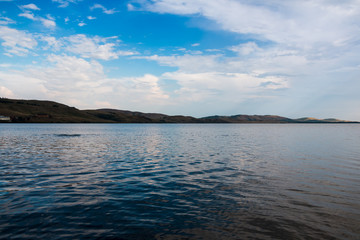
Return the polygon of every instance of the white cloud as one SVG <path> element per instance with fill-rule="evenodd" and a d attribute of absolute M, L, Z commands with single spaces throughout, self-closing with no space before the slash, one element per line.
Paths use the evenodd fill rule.
<path fill-rule="evenodd" d="M 47 14 L 46 17 L 51 20 L 55 21 L 55 18 L 49 14 Z"/>
<path fill-rule="evenodd" d="M 9 68 L 13 66 L 14 65 L 7 63 L 3 63 L 5 64 L 0 64 L 0 67 L 3 68 Z"/>
<path fill-rule="evenodd" d="M 116 43 L 108 43 L 106 38 L 96 37 L 90 38 L 82 34 L 77 34 L 79 35 L 75 35 L 68 37 L 64 38 L 68 43 L 66 50 L 73 53 L 78 54 L 85 58 L 92 58 L 105 60 L 116 59 L 120 56 L 124 56 L 133 55 L 135 52 L 127 51 L 115 51 Z"/>
<path fill-rule="evenodd" d="M 0 81 L 4 89 L 4 93 L 10 95 L 7 97 L 14 98 L 21 98 L 42 99 L 46 99 L 47 97 L 46 92 L 48 91 L 44 87 L 39 79 L 33 78 L 27 72 L 23 72 L 15 71 L 7 70 L 9 71 L 0 71 Z"/>
<path fill-rule="evenodd" d="M 27 12 L 22 12 L 24 13 L 20 13 L 18 16 L 24 17 L 27 18 L 31 20 L 36 20 L 36 19 L 33 13 Z"/>
<path fill-rule="evenodd" d="M 0 70 L 0 94 L 15 97 L 20 96 L 23 98 L 36 98 L 49 99 L 82 108 L 107 107 L 119 108 L 120 107 L 138 109 L 145 109 L 150 106 L 155 104 L 159 106 L 165 104 L 164 99 L 168 99 L 169 96 L 163 92 L 159 85 L 159 78 L 151 74 L 147 74 L 138 77 L 122 78 L 109 78 L 105 75 L 103 67 L 100 63 L 94 60 L 88 60 L 73 56 L 52 54 L 46 60 L 46 66 L 38 65 L 30 66 L 25 70 L 22 71 Z"/>
<path fill-rule="evenodd" d="M 132 82 L 132 86 L 131 90 L 132 94 L 136 94 L 136 98 L 141 102 L 145 100 L 153 100 L 159 99 L 157 100 L 167 99 L 170 97 L 162 91 L 158 84 L 159 80 L 159 78 L 153 75 L 149 74 L 146 74 L 142 77 L 134 78 L 130 78 L 131 82 Z M 140 97 L 138 96 L 144 96 L 142 97 L 138 98 Z"/>
<path fill-rule="evenodd" d="M 358 1 L 327 1 L 323 0 L 313 1 L 307 1 L 297 0 L 289 2 L 273 0 L 264 2 L 262 1 L 240 1 L 232 0 L 216 1 L 194 0 L 161 0 L 157 1 L 139 1 L 146 10 L 162 13 L 168 13 L 184 15 L 194 14 L 198 14 L 215 22 L 220 25 L 223 29 L 241 34 L 249 34 L 260 39 L 265 39 L 279 43 L 290 44 L 306 44 L 318 42 L 328 42 L 332 44 L 342 39 L 359 39 L 356 29 L 358 29 L 360 20 L 360 7 Z"/>
<path fill-rule="evenodd" d="M 21 31 L 3 26 L 0 26 L 0 38 L 3 42 L 1 44 L 5 49 L 6 53 L 4 54 L 11 56 L 13 55 L 24 56 L 28 54 L 30 50 L 37 46 L 37 42 L 32 35 L 24 31 Z"/>
<path fill-rule="evenodd" d="M 42 23 L 45 27 L 49 28 L 53 28 L 57 25 L 56 24 L 53 17 L 51 17 L 48 13 L 47 18 L 46 18 L 35 16 L 34 15 L 34 14 L 28 11 L 26 11 L 24 12 L 19 14 L 18 16 L 24 17 L 34 21 L 38 21 Z"/>
<path fill-rule="evenodd" d="M 200 46 L 200 43 L 195 43 L 190 46 L 194 47 Z"/>
<path fill-rule="evenodd" d="M 336 1 L 321 0 L 309 1 L 295 0 L 290 2 L 274 0 L 264 1 L 256 0 L 252 1 L 248 0 L 241 1 L 235 0 L 214 1 L 198 0 L 159 0 L 155 1 L 135 0 L 140 9 L 160 13 L 167 13 L 195 17 L 193 22 L 202 17 L 208 20 L 207 28 L 220 29 L 238 34 L 243 39 L 249 39 L 248 42 L 242 42 L 233 46 L 223 46 L 224 52 L 217 49 L 206 50 L 208 55 L 200 55 L 195 57 L 193 53 L 180 56 L 158 56 L 136 57 L 156 61 L 161 65 L 177 67 L 178 71 L 165 73 L 162 77 L 176 80 L 181 87 L 180 92 L 203 97 L 217 95 L 216 89 L 223 91 L 223 97 L 232 94 L 235 100 L 235 89 L 243 95 L 255 97 L 259 95 L 277 96 L 284 109 L 288 108 L 292 111 L 314 100 L 315 95 L 327 96 L 332 94 L 328 87 L 323 87 L 336 82 L 346 82 L 345 87 L 350 82 L 355 86 L 360 85 L 354 81 L 358 75 L 359 58 L 355 56 L 360 52 L 360 36 L 357 32 L 360 28 L 360 4 L 358 0 Z M 334 69 L 348 69 L 337 76 L 334 73 Z M 233 51 L 236 55 L 229 55 L 227 50 Z M 267 107 L 277 108 L 268 103 Z M 209 101 L 214 98 L 207 97 Z"/>
<path fill-rule="evenodd" d="M 177 92 L 183 100 L 200 102 L 213 101 L 215 100 L 219 102 L 232 102 L 232 104 L 241 102 L 249 98 L 257 97 L 258 98 L 263 98 L 272 94 L 267 91 L 272 90 L 287 88 L 289 83 L 283 78 L 271 76 L 265 77 L 260 77 L 253 73 L 248 74 L 240 73 L 230 73 L 216 72 L 196 73 L 190 74 L 179 71 L 177 72 L 167 73 L 163 75 L 164 78 L 176 80 L 182 86 Z"/>
<path fill-rule="evenodd" d="M 121 56 L 131 56 L 139 53 L 132 51 L 119 49 L 118 43 L 121 41 L 114 37 L 105 38 L 97 36 L 93 37 L 89 37 L 83 34 L 72 35 L 68 37 L 56 38 L 50 35 L 40 34 L 33 35 L 25 31 L 21 31 L 0 25 L 0 40 L 2 40 L 1 44 L 5 50 L 5 54 L 10 56 L 12 55 L 25 56 L 38 45 L 39 40 L 41 44 L 41 49 L 53 52 L 61 51 L 68 53 L 75 54 L 83 58 L 107 60 L 117 59 Z"/>
<path fill-rule="evenodd" d="M 50 49 L 54 51 L 59 51 L 63 45 L 64 44 L 61 40 L 57 40 L 55 37 L 51 36 L 41 36 L 41 40 L 47 43 L 47 45 L 42 48 L 45 50 L 46 50 Z"/>
<path fill-rule="evenodd" d="M 235 104 L 250 98 L 262 98 L 274 95 L 274 90 L 286 89 L 290 87 L 289 80 L 284 71 L 286 67 L 277 70 L 279 71 L 272 73 L 266 70 L 266 64 L 247 64 L 248 59 L 242 59 L 239 57 L 225 57 L 222 55 L 192 55 L 186 54 L 181 56 L 177 55 L 171 56 L 140 56 L 132 58 L 136 58 L 145 59 L 155 61 L 164 66 L 178 67 L 177 71 L 163 73 L 160 78 L 166 80 L 175 80 L 181 88 L 174 92 L 176 98 L 176 102 L 182 102 L 182 104 L 188 104 L 191 102 L 196 102 L 203 104 L 208 101 L 217 101 L 224 104 L 225 102 Z"/>
<path fill-rule="evenodd" d="M 87 16 L 87 19 L 91 20 L 95 20 L 97 18 L 92 16 Z"/>
<path fill-rule="evenodd" d="M 48 14 L 47 17 L 47 18 L 36 16 L 31 12 L 28 10 L 41 10 L 35 4 L 31 3 L 32 4 L 23 5 L 19 7 L 24 11 L 17 16 L 19 16 L 27 18 L 34 21 L 38 21 L 42 23 L 45 27 L 52 28 L 56 26 L 55 20 L 52 16 Z"/>
<path fill-rule="evenodd" d="M 278 46 L 261 48 L 257 45 L 256 50 L 247 55 L 240 54 L 229 58 L 223 55 L 208 55 L 158 56 L 134 57 L 155 61 L 164 66 L 178 67 L 177 71 L 165 73 L 159 77 L 163 80 L 175 80 L 180 87 L 170 98 L 169 102 L 177 102 L 191 110 L 196 106 L 209 107 L 213 112 L 222 111 L 223 107 L 230 108 L 230 113 L 239 112 L 239 109 L 248 109 L 250 113 L 265 114 L 269 113 L 290 116 L 287 110 L 293 114 L 305 111 L 307 106 L 311 105 L 315 108 L 312 103 L 317 102 L 320 97 L 324 98 L 337 92 L 350 92 L 344 88 L 349 85 L 354 87 L 359 85 L 356 77 L 359 73 L 359 62 L 357 56 L 360 46 L 335 58 L 308 58 L 309 52 Z M 332 111 L 339 115 L 341 111 L 349 116 L 344 118 L 352 119 L 350 111 L 338 108 Z M 234 50 L 244 50 L 243 47 L 256 46 L 250 43 L 234 46 Z M 334 73 L 334 69 L 347 69 L 339 74 Z M 335 88 L 328 88 L 334 85 L 338 86 Z M 345 94 L 343 98 L 351 98 Z M 351 96 L 357 98 L 352 92 Z M 313 111 L 323 111 L 318 109 Z M 354 66 L 350 68 L 345 66 Z M 252 108 L 246 106 L 253 106 Z"/>
<path fill-rule="evenodd" d="M 254 53 L 259 50 L 258 47 L 266 43 L 269 48 L 278 48 L 278 52 L 295 51 L 298 58 L 315 59 L 332 59 L 346 52 L 351 52 L 354 48 L 358 48 L 360 44 L 360 36 L 357 31 L 360 27 L 360 5 L 357 0 L 337 1 L 318 0 L 314 1 L 309 1 L 295 0 L 290 2 L 274 0 L 265 1 L 240 1 L 232 0 L 216 1 L 194 0 L 160 0 L 156 1 L 137 1 L 144 10 L 162 13 L 168 13 L 181 15 L 200 16 L 211 20 L 216 27 L 242 35 L 251 40 L 244 45 L 232 46 L 231 50 L 245 56 Z M 263 61 L 260 57 L 258 61 Z"/>
<path fill-rule="evenodd" d="M 96 9 L 100 9 L 104 12 L 102 13 L 109 14 L 113 14 L 117 12 L 119 12 L 114 9 L 108 9 L 103 6 L 104 5 L 99 4 L 95 4 L 91 7 L 89 8 L 92 10 Z"/>
<path fill-rule="evenodd" d="M 7 88 L 3 86 L 0 86 L 0 96 L 2 97 L 9 98 L 13 98 L 15 96 L 13 92 Z"/>
<path fill-rule="evenodd" d="M 134 51 L 126 51 L 118 50 L 120 51 L 116 51 L 116 54 L 119 56 L 130 56 L 138 54 L 138 52 Z"/>
<path fill-rule="evenodd" d="M 59 7 L 64 8 L 70 5 L 68 4 L 70 3 L 76 3 L 82 0 L 52 0 L 52 1 L 60 4 Z"/>
<path fill-rule="evenodd" d="M 247 42 L 249 43 L 238 44 L 240 45 L 230 47 L 229 49 L 232 51 L 236 52 L 241 55 L 248 55 L 256 51 L 259 51 L 260 49 L 255 42 Z"/>
<path fill-rule="evenodd" d="M 98 86 L 97 80 L 104 78 L 103 69 L 102 65 L 95 61 L 86 61 L 85 59 L 79 58 L 73 56 L 61 55 L 63 56 L 55 55 L 50 55 L 47 60 L 55 65 L 47 68 L 33 69 L 29 71 L 34 78 L 40 79 L 44 82 L 47 89 L 55 91 L 70 91 L 73 89 L 79 90 L 78 88 L 85 86 L 90 86 L 94 87 Z"/>
<path fill-rule="evenodd" d="M 15 23 L 15 21 L 7 17 L 4 17 L 0 16 L 0 24 L 5 25 L 11 24 Z"/>
<path fill-rule="evenodd" d="M 101 95 L 112 90 L 101 85 L 105 80 L 102 65 L 94 60 L 88 61 L 84 59 L 65 55 L 50 55 L 47 60 L 47 66 L 45 67 L 40 65 L 28 66 L 28 69 L 21 71 L 12 71 L 0 72 L 0 79 L 3 85 L 8 89 L 13 92 L 15 96 L 20 96 L 23 98 L 50 99 L 79 107 L 88 107 L 93 105 L 93 101 L 100 99 Z"/>
<path fill-rule="evenodd" d="M 129 2 L 127 5 L 128 12 L 129 11 L 134 11 L 135 9 L 134 5 L 130 4 Z"/>
<path fill-rule="evenodd" d="M 40 17 L 37 19 L 46 27 L 51 28 L 56 27 L 56 24 L 54 20 L 44 18 Z"/>
<path fill-rule="evenodd" d="M 83 57 L 88 58 L 94 58 L 106 60 L 114 59 L 118 58 L 118 56 L 114 50 L 115 44 L 113 43 L 103 43 L 104 39 L 97 37 L 93 38 L 89 38 L 84 35 L 80 34 L 76 35 L 74 35 L 67 38 L 66 38 L 69 42 L 70 43 L 67 48 L 68 51 L 74 53 L 78 54 Z"/>
<path fill-rule="evenodd" d="M 156 55 L 143 57 L 132 57 L 135 59 L 139 58 L 141 59 L 145 59 L 149 60 L 156 61 L 161 65 L 166 66 L 177 67 L 183 71 L 188 73 L 209 72 L 213 71 L 215 66 L 217 70 L 219 65 L 217 59 L 221 55 L 192 55 L 186 54 L 181 56 L 177 55 L 171 56 L 160 56 Z"/>
<path fill-rule="evenodd" d="M 77 25 L 81 27 L 87 25 L 83 22 L 81 22 Z"/>
<path fill-rule="evenodd" d="M 30 4 L 19 6 L 23 9 L 38 10 L 40 10 L 40 8 L 39 8 L 34 4 L 32 3 Z"/>

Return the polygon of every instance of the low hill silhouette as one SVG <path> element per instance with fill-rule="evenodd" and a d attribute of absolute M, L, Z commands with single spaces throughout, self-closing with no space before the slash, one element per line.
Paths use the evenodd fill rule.
<path fill-rule="evenodd" d="M 24 100 L 0 98 L 0 116 L 3 116 L 3 119 L 10 118 L 10 120 L 0 120 L 0 122 L 27 123 L 359 123 L 352 121 L 345 121 L 331 118 L 327 119 L 304 118 L 294 119 L 272 115 L 244 115 L 222 116 L 211 116 L 200 118 L 179 115 L 173 116 L 157 113 L 146 113 L 112 109 L 82 110 L 59 103 L 51 101 L 31 100 Z"/>

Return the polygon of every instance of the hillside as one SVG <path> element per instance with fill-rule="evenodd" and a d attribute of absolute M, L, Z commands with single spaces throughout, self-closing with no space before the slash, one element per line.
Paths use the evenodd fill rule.
<path fill-rule="evenodd" d="M 82 110 L 59 103 L 51 101 L 29 100 L 21 100 L 0 98 L 0 122 L 29 123 L 355 123 L 357 122 L 344 121 L 330 118 L 328 119 L 303 118 L 297 119 L 292 119 L 284 117 L 271 115 L 244 115 L 222 116 L 211 116 L 200 118 L 196 118 L 189 116 L 182 116 L 180 115 L 172 116 L 156 113 L 146 113 L 112 109 Z M 9 118 L 10 116 L 10 120 L 5 120 Z"/>
<path fill-rule="evenodd" d="M 331 118 L 323 119 L 319 119 L 307 117 L 302 118 L 296 119 L 295 120 L 295 121 L 305 123 L 355 123 L 351 121 L 347 121 Z"/>
<path fill-rule="evenodd" d="M 66 105 L 51 101 L 27 100 L 21 100 L 0 98 L 0 115 L 10 117 L 11 122 L 18 123 L 192 123 L 199 122 L 196 118 L 183 116 L 170 116 L 162 114 L 152 113 L 147 113 L 135 112 L 111 109 L 87 110 L 80 110 Z"/>
<path fill-rule="evenodd" d="M 201 118 L 202 120 L 206 122 L 219 123 L 294 123 L 295 121 L 291 119 L 283 117 L 271 115 L 235 115 L 233 116 L 212 116 Z"/>
<path fill-rule="evenodd" d="M 11 117 L 11 122 L 40 123 L 81 123 L 104 122 L 108 122 L 108 121 L 79 110 L 73 107 L 66 106 L 66 105 L 55 102 L 49 101 L 27 100 L 22 100 L 8 99 L 0 98 L 0 115 L 7 116 Z"/>
<path fill-rule="evenodd" d="M 101 109 L 97 110 L 85 110 L 83 111 L 98 118 L 114 122 L 125 123 L 196 123 L 200 121 L 195 118 L 187 116 L 169 116 L 164 114 L 152 113 L 147 113 L 127 111 L 122 110 L 110 109 Z"/>

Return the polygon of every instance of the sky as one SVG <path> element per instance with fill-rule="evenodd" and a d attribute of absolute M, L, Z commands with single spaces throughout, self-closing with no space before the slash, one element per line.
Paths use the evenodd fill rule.
<path fill-rule="evenodd" d="M 306 117 L 360 120 L 360 0 L 152 0 L 0 0 L 0 97 L 57 101 L 81 109 L 113 108 L 127 110 L 202 117 L 212 115 L 233 115 L 238 114 L 277 115 L 294 118 Z"/>

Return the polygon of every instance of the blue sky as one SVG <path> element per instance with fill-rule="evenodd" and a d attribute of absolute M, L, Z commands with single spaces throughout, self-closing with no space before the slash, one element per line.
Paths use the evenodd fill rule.
<path fill-rule="evenodd" d="M 360 0 L 298 0 L 288 1 L 270 0 L 266 1 L 254 0 L 125 0 L 118 1 L 90 0 L 44 0 L 40 1 L 10 0 L 0 0 L 0 97 L 53 100 L 83 109 L 110 108 L 197 116 L 247 114 L 272 114 L 295 118 L 309 116 L 320 118 L 332 117 L 360 121 Z"/>

